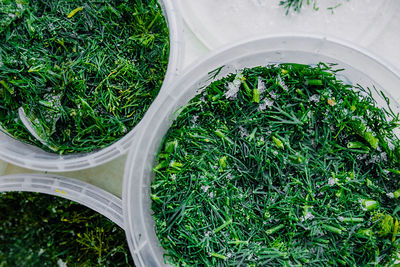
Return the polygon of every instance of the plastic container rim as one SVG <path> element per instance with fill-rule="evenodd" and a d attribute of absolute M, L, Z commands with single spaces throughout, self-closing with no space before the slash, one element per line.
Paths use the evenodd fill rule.
<path fill-rule="evenodd" d="M 16 174 L 12 175 L 0 176 L 0 192 L 14 192 L 18 191 L 23 192 L 31 192 L 47 194 L 71 200 L 76 202 L 101 214 L 109 219 L 123 229 L 125 228 L 122 211 L 122 200 L 108 192 L 100 188 L 85 182 L 71 178 L 53 175 L 25 174 Z"/>

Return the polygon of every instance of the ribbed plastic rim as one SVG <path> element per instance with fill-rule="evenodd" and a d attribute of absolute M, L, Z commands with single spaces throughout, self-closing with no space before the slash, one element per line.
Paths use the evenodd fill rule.
<path fill-rule="evenodd" d="M 133 141 L 135 135 L 136 129 L 140 126 L 141 122 L 122 138 L 115 143 L 98 151 L 65 155 L 60 155 L 49 153 L 31 145 L 25 144 L 8 136 L 4 133 L 0 131 L 0 159 L 15 165 L 26 168 L 41 171 L 62 172 L 75 171 L 95 167 L 110 161 L 122 155 L 127 153 Z M 162 95 L 170 83 L 178 77 L 182 66 L 184 54 L 183 29 L 182 20 L 177 8 L 175 1 L 165 0 L 158 0 L 164 12 L 169 27 L 170 43 L 170 51 L 168 67 L 159 95 Z M 17 146 L 25 148 L 16 149 Z"/>
<path fill-rule="evenodd" d="M 12 175 L 0 176 L 0 192 L 13 192 L 17 191 L 26 192 L 34 192 L 52 195 L 60 197 L 74 201 L 91 209 L 101 214 L 109 219 L 123 229 L 125 229 L 123 218 L 122 205 L 122 200 L 104 190 L 90 184 L 74 179 L 65 177 L 49 175 L 27 174 L 18 174 Z"/>

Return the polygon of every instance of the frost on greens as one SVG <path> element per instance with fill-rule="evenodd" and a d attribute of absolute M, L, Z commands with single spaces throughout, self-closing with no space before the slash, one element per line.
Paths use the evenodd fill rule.
<path fill-rule="evenodd" d="M 151 103 L 158 93 L 165 75 L 169 52 L 169 37 L 167 25 L 157 0 L 103 0 L 97 1 L 69 0 L 0 0 L 0 129 L 20 140 L 60 154 L 76 152 L 88 152 L 108 146 L 122 137 L 138 123 Z"/>
<path fill-rule="evenodd" d="M 251 68 L 213 82 L 183 108 L 169 130 L 159 151 L 154 169 L 155 178 L 151 186 L 152 209 L 156 224 L 155 229 L 168 261 L 177 266 L 345 266 L 390 265 L 399 259 L 399 183 L 400 141 L 393 133 L 399 122 L 399 115 L 388 109 L 378 108 L 370 90 L 346 84 L 336 78 L 337 72 L 333 66 L 320 63 L 316 66 L 285 64 Z"/>

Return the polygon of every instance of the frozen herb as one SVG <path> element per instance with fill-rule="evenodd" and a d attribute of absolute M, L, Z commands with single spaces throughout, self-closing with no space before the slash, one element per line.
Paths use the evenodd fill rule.
<path fill-rule="evenodd" d="M 155 178 L 151 186 L 152 209 L 154 213 L 156 235 L 170 263 L 179 266 L 359 266 L 394 264 L 399 259 L 398 215 L 400 143 L 393 131 L 399 124 L 399 114 L 377 107 L 370 90 L 357 85 L 348 85 L 336 78 L 334 66 L 321 63 L 316 66 L 285 64 L 251 68 L 213 82 L 183 108 L 169 130 L 161 146 L 154 169 Z"/>
<path fill-rule="evenodd" d="M 0 32 L 4 30 L 7 27 L 15 20 L 21 17 L 25 10 L 28 5 L 28 2 L 24 0 L 1 0 L 0 3 Z"/>
<path fill-rule="evenodd" d="M 1 266 L 63 266 L 63 262 L 67 266 L 134 266 L 126 241 L 125 232 L 115 224 L 100 214 L 86 207 L 69 200 L 43 194 L 20 192 L 12 192 L 8 193 L 0 193 L 0 258 Z"/>
<path fill-rule="evenodd" d="M 167 68 L 169 49 L 169 37 L 167 25 L 157 0 L 103 0 L 99 1 L 27 0 L 1 0 L 0 9 L 0 129 L 20 140 L 60 154 L 76 152 L 88 152 L 105 147 L 120 139 L 139 122 L 159 91 Z"/>
<path fill-rule="evenodd" d="M 303 6 L 303 4 L 306 4 L 307 6 L 312 5 L 314 10 L 318 10 L 317 0 L 281 0 L 280 3 L 280 5 L 284 7 L 286 10 L 286 14 L 289 14 L 290 11 L 300 12 L 300 11 Z M 333 12 L 334 9 L 339 7 L 340 5 L 341 7 L 341 3 L 337 4 L 337 5 L 327 8 Z"/>

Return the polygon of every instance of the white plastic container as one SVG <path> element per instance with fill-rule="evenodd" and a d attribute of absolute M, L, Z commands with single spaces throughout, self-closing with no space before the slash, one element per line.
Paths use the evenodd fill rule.
<path fill-rule="evenodd" d="M 20 174 L 16 175 L 0 176 L 0 192 L 10 192 L 14 191 L 35 192 L 49 194 L 71 200 L 83 205 L 103 215 L 115 223 L 124 230 L 125 228 L 122 211 L 122 201 L 117 197 L 97 187 L 81 181 L 66 177 L 45 175 L 29 174 Z"/>
<path fill-rule="evenodd" d="M 350 46 L 340 41 L 320 37 L 300 36 L 276 36 L 267 38 L 260 38 L 221 50 L 200 62 L 185 73 L 173 84 L 169 94 L 157 100 L 146 115 L 145 122 L 137 133 L 137 138 L 134 143 L 135 149 L 131 150 L 127 160 L 123 191 L 123 208 L 126 227 L 127 237 L 131 252 L 137 266 L 163 266 L 163 250 L 159 245 L 154 228 L 155 223 L 151 214 L 150 184 L 153 176 L 152 172 L 155 157 L 163 137 L 172 123 L 175 116 L 174 112 L 180 107 L 186 104 L 201 89 L 211 83 L 208 73 L 224 65 L 216 80 L 245 67 L 264 66 L 270 63 L 281 63 L 288 62 L 308 64 L 314 64 L 320 62 L 339 63 L 338 68 L 345 68 L 340 77 L 346 82 L 358 83 L 363 86 L 370 86 L 375 85 L 378 90 L 383 90 L 393 99 L 400 100 L 400 75 L 389 66 L 372 55 L 355 47 Z M 391 105 L 395 111 L 399 113 L 400 108 L 393 100 Z M 385 101 L 377 99 L 382 105 Z"/>
<path fill-rule="evenodd" d="M 105 148 L 89 153 L 81 153 L 62 155 L 46 152 L 39 148 L 23 143 L 0 131 L 0 159 L 21 167 L 41 171 L 62 172 L 79 170 L 94 167 L 114 159 L 119 156 L 125 154 L 130 147 L 136 131 L 137 126 L 115 143 Z M 170 51 L 168 67 L 162 88 L 161 86 L 159 95 L 163 94 L 166 89 L 168 84 L 178 76 L 182 65 L 184 52 L 183 37 L 183 29 L 181 17 L 175 5 L 175 1 L 163 0 L 159 0 L 160 4 L 164 12 L 169 29 L 170 39 Z"/>
<path fill-rule="evenodd" d="M 398 45 L 400 38 L 399 32 L 400 24 L 399 16 L 400 8 L 400 0 L 352 0 L 348 1 L 342 0 L 321 0 L 311 1 L 310 7 L 303 0 L 303 7 L 300 12 L 290 12 L 285 16 L 285 8 L 279 5 L 280 0 L 231 0 L 227 1 L 221 0 L 177 0 L 177 4 L 181 12 L 184 21 L 201 42 L 210 49 L 214 49 L 230 43 L 241 41 L 263 35 L 288 34 L 315 34 L 339 38 L 369 49 L 394 65 L 400 70 L 400 52 Z M 318 11 L 313 10 L 313 2 L 317 3 Z M 342 5 L 332 10 L 327 8 Z"/>
<path fill-rule="evenodd" d="M 333 0 L 315 1 L 319 11 L 313 9 L 313 0 L 309 6 L 303 0 L 303 7 L 300 12 L 291 11 L 286 15 L 286 9 L 279 5 L 280 0 L 230 0 L 229 2 L 221 0 L 177 0 L 178 6 L 187 25 L 208 48 L 213 49 L 222 45 L 262 34 L 279 34 L 292 32 L 314 34 L 322 34 L 355 42 L 361 45 L 371 42 L 375 36 L 383 31 L 392 18 L 397 15 L 396 10 L 399 6 L 398 0 L 353 0 L 349 1 Z M 333 9 L 328 9 L 338 5 L 342 5 Z"/>

